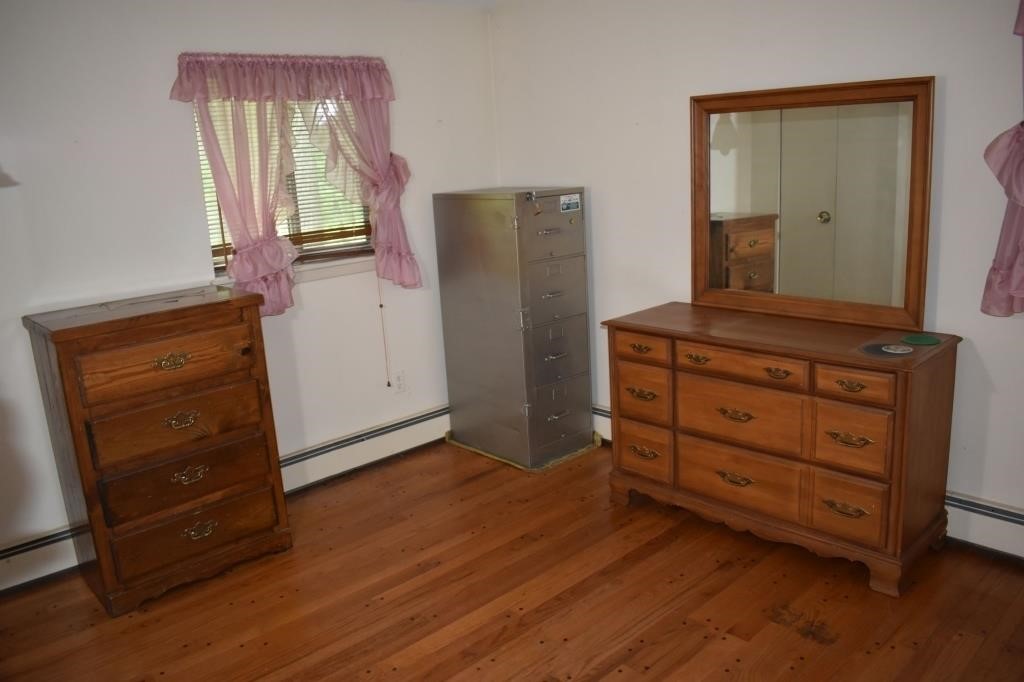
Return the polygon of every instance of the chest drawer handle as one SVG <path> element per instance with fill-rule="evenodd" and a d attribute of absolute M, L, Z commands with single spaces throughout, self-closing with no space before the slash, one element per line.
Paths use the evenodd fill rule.
<path fill-rule="evenodd" d="M 215 520 L 204 521 L 197 522 L 192 526 L 182 531 L 181 536 L 196 541 L 205 538 L 211 535 L 218 524 Z"/>
<path fill-rule="evenodd" d="M 199 481 L 210 471 L 209 465 L 201 464 L 199 465 L 190 465 L 180 472 L 174 474 L 170 480 L 172 484 L 180 484 L 185 486 L 190 485 Z"/>
<path fill-rule="evenodd" d="M 181 411 L 163 421 L 164 425 L 175 430 L 181 430 L 193 426 L 198 420 L 201 413 L 197 410 Z"/>
<path fill-rule="evenodd" d="M 560 297 L 564 295 L 562 291 L 551 291 L 545 293 L 541 295 L 541 300 L 548 300 Z"/>
<path fill-rule="evenodd" d="M 824 432 L 838 444 L 846 447 L 855 448 L 863 448 L 876 442 L 865 436 L 861 436 L 845 432 L 841 432 L 833 430 Z"/>
<path fill-rule="evenodd" d="M 746 423 L 756 418 L 755 416 L 747 412 L 725 407 L 720 407 L 716 409 L 723 417 L 731 421 L 739 423 Z"/>
<path fill-rule="evenodd" d="M 661 455 L 658 451 L 642 446 L 631 444 L 629 447 L 630 451 L 635 455 L 643 459 L 652 460 L 657 458 Z"/>
<path fill-rule="evenodd" d="M 545 238 L 551 236 L 559 234 L 561 232 L 561 228 L 547 228 L 538 231 L 537 235 Z"/>
<path fill-rule="evenodd" d="M 711 361 L 710 357 L 692 353 L 686 353 L 685 356 L 692 364 L 699 365 L 704 365 Z"/>
<path fill-rule="evenodd" d="M 554 422 L 563 419 L 571 414 L 570 410 L 563 410 L 562 412 L 550 415 L 545 419 L 549 422 Z"/>
<path fill-rule="evenodd" d="M 749 248 L 753 248 L 757 246 L 760 242 L 758 239 L 752 239 L 747 242 L 748 249 Z"/>
<path fill-rule="evenodd" d="M 565 358 L 568 354 L 568 352 L 561 352 L 549 354 L 544 357 L 544 362 L 549 362 Z"/>
<path fill-rule="evenodd" d="M 857 519 L 871 514 L 868 511 L 860 507 L 852 505 L 842 502 L 829 499 L 824 499 L 823 503 L 829 510 L 838 515 L 848 518 Z"/>
<path fill-rule="evenodd" d="M 628 345 L 633 351 L 639 354 L 645 354 L 649 353 L 652 349 L 652 347 L 643 344 L 637 343 L 632 343 Z"/>
<path fill-rule="evenodd" d="M 719 470 L 715 473 L 726 483 L 738 487 L 746 487 L 756 482 L 752 479 L 733 472 Z"/>
<path fill-rule="evenodd" d="M 163 371 L 173 371 L 182 368 L 192 356 L 187 352 L 170 352 L 153 360 L 153 367 Z"/>
<path fill-rule="evenodd" d="M 759 278 L 759 274 L 755 271 L 752 271 L 748 272 L 748 278 L 751 280 L 755 280 Z"/>
<path fill-rule="evenodd" d="M 855 380 L 845 379 L 839 379 L 834 382 L 840 386 L 842 390 L 853 393 L 858 393 L 868 386 Z"/>
<path fill-rule="evenodd" d="M 640 388 L 631 387 L 627 387 L 627 392 L 635 398 L 642 401 L 649 402 L 654 400 L 659 396 L 656 392 Z"/>
<path fill-rule="evenodd" d="M 791 376 L 792 372 L 783 368 L 771 367 L 765 367 L 764 370 L 770 378 L 778 380 L 783 380 Z"/>

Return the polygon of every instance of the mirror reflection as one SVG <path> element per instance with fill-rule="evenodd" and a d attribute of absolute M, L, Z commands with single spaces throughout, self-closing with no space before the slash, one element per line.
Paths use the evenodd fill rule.
<path fill-rule="evenodd" d="M 709 272 L 711 288 L 752 290 L 813 298 L 902 307 L 904 300 L 909 211 L 910 164 L 913 104 L 908 101 L 720 113 L 710 115 L 710 207 Z"/>

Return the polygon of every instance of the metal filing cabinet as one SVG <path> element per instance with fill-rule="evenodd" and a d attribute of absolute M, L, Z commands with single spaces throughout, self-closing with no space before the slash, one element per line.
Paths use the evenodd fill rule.
<path fill-rule="evenodd" d="M 583 188 L 502 188 L 433 195 L 452 441 L 526 468 L 537 468 L 591 445 L 594 439 L 592 418 Z"/>

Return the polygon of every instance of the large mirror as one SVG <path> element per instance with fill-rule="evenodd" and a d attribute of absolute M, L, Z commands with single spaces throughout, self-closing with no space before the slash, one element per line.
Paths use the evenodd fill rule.
<path fill-rule="evenodd" d="M 693 301 L 697 304 L 908 329 L 922 328 L 929 201 L 933 78 L 929 77 L 692 97 L 693 201 Z"/>

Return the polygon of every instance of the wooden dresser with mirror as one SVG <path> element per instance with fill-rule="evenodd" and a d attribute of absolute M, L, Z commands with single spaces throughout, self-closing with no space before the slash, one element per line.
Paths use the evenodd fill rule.
<path fill-rule="evenodd" d="M 910 564 L 945 537 L 947 518 L 944 505 L 958 336 L 921 333 L 927 249 L 933 78 L 913 78 L 696 97 L 692 99 L 693 217 L 693 303 L 671 303 L 608 320 L 614 462 L 610 483 L 614 499 L 624 503 L 634 491 L 771 540 L 796 543 L 822 556 L 844 557 L 868 565 L 872 589 L 898 597 Z M 802 183 L 807 196 L 785 196 L 779 187 L 792 185 L 792 173 L 818 174 L 832 163 L 835 177 Z M 737 265 L 757 273 L 752 262 L 769 271 L 757 288 L 726 274 Z M 745 259 L 728 248 L 756 242 Z M 734 233 L 749 235 L 746 243 L 729 236 Z M 729 127 L 720 135 L 712 121 Z M 735 158 L 713 163 L 713 155 Z"/>

